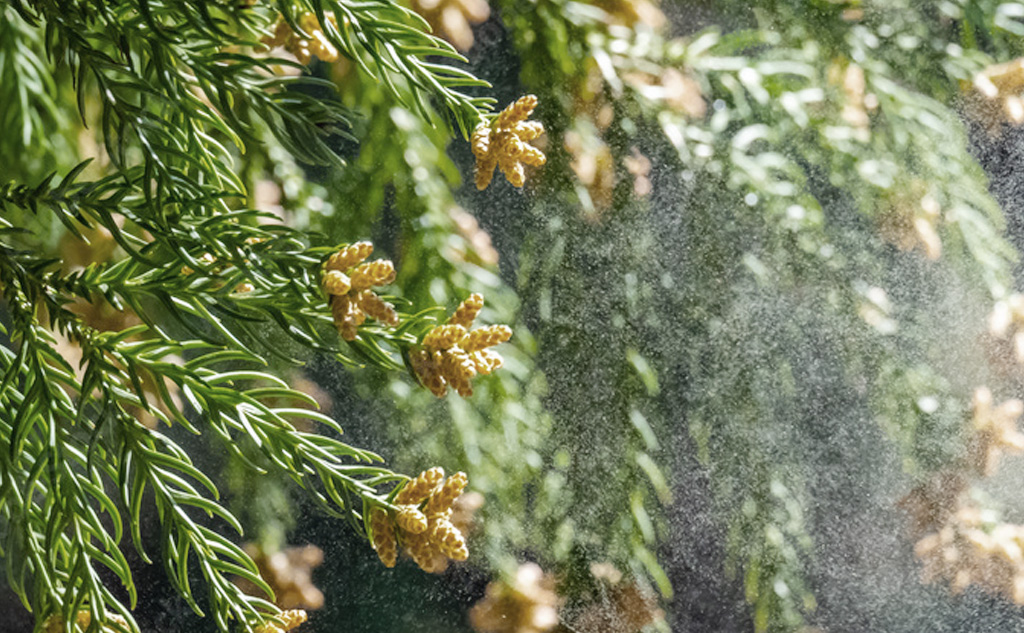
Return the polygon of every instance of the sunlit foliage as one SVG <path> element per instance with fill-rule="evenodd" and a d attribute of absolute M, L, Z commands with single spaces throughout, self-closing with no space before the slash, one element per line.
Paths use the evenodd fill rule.
<path fill-rule="evenodd" d="M 7 581 L 43 627 L 135 628 L 136 574 L 123 551 L 130 540 L 142 561 L 162 563 L 173 590 L 220 629 L 271 630 L 301 623 L 273 596 L 257 562 L 281 552 L 308 507 L 348 520 L 378 574 L 413 564 L 430 573 L 469 564 L 495 576 L 469 620 L 480 631 L 623 630 L 670 627 L 682 565 L 670 555 L 686 521 L 669 522 L 710 499 L 706 513 L 720 538 L 719 572 L 742 593 L 757 631 L 795 631 L 818 625 L 823 571 L 840 486 L 904 507 L 929 578 L 960 590 L 973 584 L 1021 602 L 1024 571 L 1011 554 L 1017 531 L 971 495 L 1015 448 L 1024 321 L 1003 214 L 970 147 L 971 137 L 993 139 L 1024 120 L 1024 4 L 991 0 L 695 2 L 529 0 L 373 2 L 302 0 L 273 3 L 124 0 L 103 3 L 0 0 L 0 327 L 0 528 Z M 481 498 L 416 484 L 439 463 Z M 222 471 L 193 457 L 194 436 L 228 456 Z M 340 441 L 342 426 L 380 443 L 376 453 Z M 706 478 L 693 489 L 675 484 L 688 467 Z M 159 537 L 142 534 L 146 516 L 157 517 Z M 385 468 L 377 451 L 416 480 Z"/>

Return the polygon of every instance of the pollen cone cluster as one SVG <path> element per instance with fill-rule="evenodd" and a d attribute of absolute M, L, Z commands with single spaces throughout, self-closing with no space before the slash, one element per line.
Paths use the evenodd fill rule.
<path fill-rule="evenodd" d="M 379 508 L 374 508 L 371 512 L 370 518 L 371 536 L 371 541 L 373 548 L 384 565 L 389 568 L 395 567 L 397 557 L 397 545 L 394 527 L 386 510 Z"/>
<path fill-rule="evenodd" d="M 447 323 L 433 328 L 424 337 L 421 345 L 411 351 L 409 357 L 411 367 L 422 384 L 438 397 L 445 396 L 449 386 L 465 398 L 473 394 L 471 379 L 478 374 L 489 374 L 502 366 L 503 360 L 499 354 L 487 348 L 508 341 L 512 334 L 512 329 L 504 325 L 495 325 L 469 330 L 483 305 L 483 296 L 474 293 L 460 305 Z"/>
<path fill-rule="evenodd" d="M 299 17 L 299 24 L 303 31 L 311 35 L 308 39 L 295 32 L 283 18 L 278 21 L 275 27 L 274 34 L 263 38 L 262 42 L 269 47 L 283 47 L 294 56 L 303 65 L 309 64 L 314 56 L 326 62 L 333 62 L 339 59 L 338 51 L 328 39 L 323 31 L 314 13 L 305 13 Z M 336 22 L 334 16 L 328 12 L 326 19 L 336 26 Z"/>
<path fill-rule="evenodd" d="M 499 168 L 513 186 L 522 187 L 525 182 L 524 165 L 539 166 L 545 164 L 546 158 L 542 151 L 528 144 L 545 132 L 542 123 L 527 120 L 538 103 L 535 95 L 526 95 L 508 106 L 489 123 L 482 123 L 474 131 L 471 138 L 472 151 L 476 159 L 475 172 L 475 182 L 478 189 L 483 190 L 491 183 L 495 167 Z"/>
<path fill-rule="evenodd" d="M 396 496 L 394 500 L 397 510 L 391 514 L 380 508 L 373 509 L 370 520 L 373 546 L 382 562 L 389 568 L 395 565 L 399 544 L 421 569 L 429 573 L 440 573 L 446 569 L 449 560 L 464 561 L 469 553 L 463 533 L 452 523 L 453 506 L 469 481 L 464 473 L 458 472 L 445 480 L 443 468 L 436 467 L 425 471 L 409 482 Z"/>
<path fill-rule="evenodd" d="M 307 616 L 306 612 L 300 609 L 285 610 L 276 617 L 279 622 L 271 622 L 255 628 L 255 633 L 286 633 L 296 628 L 307 620 Z"/>
<path fill-rule="evenodd" d="M 489 584 L 483 599 L 471 608 L 469 615 L 472 628 L 481 633 L 543 633 L 554 628 L 559 622 L 558 610 L 559 599 L 554 590 L 554 582 L 551 576 L 544 573 L 536 563 L 527 563 L 520 566 L 512 585 L 502 581 L 496 581 Z"/>
<path fill-rule="evenodd" d="M 393 327 L 398 325 L 399 317 L 392 304 L 385 302 L 370 288 L 391 283 L 395 277 L 395 268 L 390 260 L 363 261 L 374 251 L 371 242 L 358 242 L 342 249 L 327 259 L 323 265 L 321 285 L 328 296 L 334 322 L 343 339 L 351 341 L 357 337 L 358 327 L 369 317 L 379 322 Z"/>

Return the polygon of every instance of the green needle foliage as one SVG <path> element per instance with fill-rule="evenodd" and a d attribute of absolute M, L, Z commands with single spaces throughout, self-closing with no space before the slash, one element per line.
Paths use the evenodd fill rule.
<path fill-rule="evenodd" d="M 412 473 L 437 464 L 465 472 L 485 500 L 471 559 L 510 583 L 524 557 L 555 574 L 565 627 L 589 631 L 634 589 L 649 598 L 631 614 L 664 629 L 657 612 L 690 594 L 672 586 L 680 566 L 664 555 L 681 529 L 665 519 L 709 497 L 728 577 L 744 596 L 756 631 L 798 631 L 818 624 L 819 605 L 837 599 L 821 581 L 829 548 L 827 471 L 892 460 L 903 472 L 865 470 L 843 484 L 884 499 L 964 465 L 972 394 L 986 384 L 1002 399 L 1020 386 L 997 370 L 977 344 L 989 306 L 1012 295 L 1017 254 L 1004 237 L 1004 215 L 969 147 L 973 81 L 986 69 L 1024 54 L 1024 3 L 992 0 L 783 0 L 661 3 L 674 25 L 660 24 L 645 1 L 497 0 L 467 59 L 429 31 L 419 2 L 299 0 L 272 3 L 121 0 L 114 2 L 0 0 L 0 315 L 0 541 L 8 582 L 41 624 L 56 615 L 70 633 L 76 614 L 90 612 L 93 632 L 123 616 L 132 630 L 138 593 L 124 550 L 129 540 L 143 561 L 162 564 L 172 588 L 220 629 L 254 630 L 278 613 L 254 563 L 236 543 L 244 528 L 270 551 L 283 543 L 290 518 L 260 516 L 257 494 L 285 500 L 290 486 L 362 534 L 369 509 L 389 506 L 394 484 L 405 481 L 376 454 L 341 442 L 341 424 L 288 382 L 311 354 L 358 370 L 332 393 L 362 407 L 359 424 L 396 453 L 394 464 Z M 516 325 L 504 370 L 475 383 L 473 397 L 438 399 L 414 383 L 403 361 L 422 336 L 473 291 L 487 298 L 481 321 Z M 340 343 L 320 282 L 320 264 L 343 244 L 369 238 L 396 263 L 400 328 L 363 324 L 355 341 Z M 524 196 L 498 176 L 485 192 L 472 189 L 466 139 L 492 110 L 486 81 L 493 76 L 503 103 L 536 93 L 546 167 L 528 173 Z M 336 48 L 340 61 L 305 65 L 267 44 L 283 32 Z M 229 456 L 230 501 L 218 497 L 222 473 L 205 472 L 183 448 L 190 432 Z M 707 490 L 685 490 L 671 483 L 691 456 L 707 476 Z M 862 454 L 835 447 L 836 437 L 878 441 Z M 159 539 L 142 534 L 142 516 L 157 516 Z M 269 595 L 244 595 L 232 578 L 243 578 Z M 115 327 L 97 322 L 104 311 L 121 315 Z M 257 472 L 259 486 L 238 484 Z"/>
<path fill-rule="evenodd" d="M 383 467 L 379 455 L 341 442 L 339 422 L 314 410 L 316 402 L 268 371 L 268 362 L 298 363 L 302 349 L 324 352 L 345 364 L 401 369 L 400 350 L 417 341 L 409 334 L 365 327 L 361 338 L 342 350 L 319 286 L 319 265 L 333 250 L 323 236 L 283 226 L 274 215 L 246 208 L 251 195 L 236 166 L 245 153 L 261 155 L 268 135 L 295 160 L 312 165 L 341 165 L 338 143 L 349 135 L 355 113 L 343 107 L 331 83 L 300 72 L 299 64 L 267 54 L 260 41 L 280 16 L 297 31 L 299 14 L 314 13 L 333 44 L 391 89 L 390 99 L 426 110 L 428 101 L 437 101 L 464 136 L 476 124 L 490 100 L 458 91 L 487 84 L 436 59 L 461 59 L 449 44 L 428 34 L 416 14 L 391 3 L 340 2 L 280 3 L 275 6 L 198 2 L 51 3 L 14 1 L 0 4 L 0 69 L 5 107 L 0 129 L 5 156 L 27 155 L 24 165 L 12 161 L 0 190 L 0 280 L 6 315 L 0 359 L 0 529 L 8 582 L 40 623 L 53 614 L 71 631 L 79 612 L 91 613 L 90 631 L 113 626 L 112 613 L 122 616 L 133 630 L 137 591 L 121 546 L 128 537 L 145 562 L 161 561 L 171 585 L 197 613 L 210 615 L 220 630 L 256 628 L 278 612 L 253 561 L 226 534 L 242 535 L 242 526 L 220 501 L 218 488 L 171 436 L 141 421 L 145 418 L 209 438 L 257 473 L 276 472 L 292 480 L 324 509 L 362 531 L 366 509 L 388 504 L 383 486 L 406 479 Z M 106 234 L 116 245 L 115 256 L 74 269 L 46 253 L 58 226 L 84 246 Z M 134 314 L 139 324 L 110 331 L 87 324 L 81 308 L 92 305 Z M 82 125 L 102 139 L 99 162 L 63 163 Z M 141 515 L 155 511 L 161 527 L 158 551 L 143 542 Z M 268 595 L 247 596 L 230 579 L 245 578 Z M 106 583 L 104 568 L 119 580 L 129 600 L 124 603 Z M 57 351 L 69 343 L 81 350 L 77 367 Z M 46 141 L 55 132 L 64 144 Z"/>

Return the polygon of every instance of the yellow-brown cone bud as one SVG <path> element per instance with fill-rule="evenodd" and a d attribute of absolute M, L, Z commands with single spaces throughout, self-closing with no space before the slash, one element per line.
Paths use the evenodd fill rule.
<path fill-rule="evenodd" d="M 544 127 L 542 123 L 538 121 L 524 121 L 516 124 L 513 128 L 514 133 L 523 141 L 531 141 L 537 138 L 545 132 Z"/>
<path fill-rule="evenodd" d="M 447 479 L 442 486 L 433 493 L 428 500 L 426 508 L 427 514 L 431 516 L 444 513 L 450 509 L 456 498 L 460 496 L 468 483 L 468 478 L 466 474 L 460 471 L 454 474 Z"/>
<path fill-rule="evenodd" d="M 395 271 L 394 266 L 390 260 L 378 260 L 362 264 L 353 269 L 350 273 L 352 288 L 357 291 L 366 290 L 373 286 L 379 286 L 391 283 L 395 277 Z"/>
<path fill-rule="evenodd" d="M 355 340 L 358 336 L 358 327 L 364 322 L 365 316 L 360 312 L 353 312 L 350 317 L 344 320 L 339 328 L 339 332 L 344 340 L 349 341 Z"/>
<path fill-rule="evenodd" d="M 396 522 L 401 529 L 411 534 L 420 534 L 426 532 L 428 526 L 427 517 L 414 505 L 401 504 L 396 515 Z"/>
<path fill-rule="evenodd" d="M 349 313 L 351 305 L 351 298 L 346 295 L 339 295 L 329 297 L 329 302 L 332 314 L 332 317 L 336 327 L 340 329 L 342 324 L 345 320 Z"/>
<path fill-rule="evenodd" d="M 399 317 L 392 304 L 386 302 L 370 290 L 364 290 L 359 292 L 355 299 L 358 306 L 367 316 L 387 325 L 394 327 L 399 324 Z"/>
<path fill-rule="evenodd" d="M 471 326 L 484 304 L 483 296 L 475 292 L 462 302 L 448 321 L 449 325 L 459 325 L 467 329 Z"/>
<path fill-rule="evenodd" d="M 467 352 L 475 352 L 508 341 L 512 335 L 512 330 L 508 326 L 502 325 L 494 325 L 480 328 L 470 332 L 460 341 L 459 345 Z"/>
<path fill-rule="evenodd" d="M 326 270 L 322 277 L 322 286 L 327 293 L 331 295 L 344 295 L 350 290 L 351 284 L 348 276 L 338 270 Z"/>
<path fill-rule="evenodd" d="M 493 138 L 493 143 L 496 147 L 500 159 L 515 160 L 523 153 L 525 145 L 513 131 L 502 131 L 496 133 Z"/>
<path fill-rule="evenodd" d="M 373 244 L 367 241 L 362 241 L 348 246 L 331 256 L 324 264 L 325 270 L 337 270 L 343 272 L 365 260 L 373 251 Z"/>
<path fill-rule="evenodd" d="M 424 345 L 435 350 L 446 350 L 458 344 L 466 335 L 466 330 L 463 326 L 455 324 L 437 326 L 429 331 L 422 341 Z"/>
<path fill-rule="evenodd" d="M 482 158 L 488 155 L 490 143 L 490 127 L 486 124 L 480 124 L 473 132 L 471 138 L 471 149 L 474 155 L 478 158 Z"/>
<path fill-rule="evenodd" d="M 519 157 L 519 159 L 523 164 L 531 166 L 543 166 L 546 162 L 546 156 L 538 149 L 529 145 L 524 145 L 523 153 Z"/>
<path fill-rule="evenodd" d="M 354 340 L 357 336 L 358 327 L 364 322 L 365 318 L 364 314 L 355 303 L 353 299 L 350 295 L 331 296 L 331 306 L 333 319 L 336 326 L 343 339 L 350 341 Z"/>
<path fill-rule="evenodd" d="M 431 534 L 425 532 L 421 534 L 407 535 L 404 541 L 406 551 L 417 565 L 424 571 L 428 573 L 441 573 L 447 566 L 447 560 L 431 539 Z"/>
<path fill-rule="evenodd" d="M 417 505 L 428 498 L 434 491 L 444 478 L 444 470 L 440 467 L 433 467 L 407 482 L 395 497 L 395 504 L 406 504 Z"/>
<path fill-rule="evenodd" d="M 448 383 L 460 396 L 467 397 L 471 396 L 473 392 L 471 380 L 476 374 L 475 365 L 466 352 L 458 347 L 454 347 L 444 352 L 440 368 L 442 375 Z"/>
<path fill-rule="evenodd" d="M 448 519 L 440 519 L 434 522 L 431 540 L 444 556 L 457 561 L 463 561 L 468 558 L 469 552 L 465 539 L 460 531 L 452 525 Z"/>
<path fill-rule="evenodd" d="M 535 95 L 525 95 L 513 103 L 508 106 L 497 116 L 494 127 L 499 128 L 510 127 L 517 123 L 525 121 L 537 106 L 538 100 Z"/>
<path fill-rule="evenodd" d="M 397 544 L 394 529 L 386 511 L 380 508 L 375 508 L 371 511 L 370 522 L 372 537 L 372 545 L 382 563 L 389 568 L 394 567 L 397 559 Z"/>
<path fill-rule="evenodd" d="M 447 392 L 447 385 L 444 379 L 441 375 L 439 366 L 434 362 L 432 353 L 425 349 L 419 349 L 411 351 L 409 355 L 410 364 L 417 377 L 424 386 L 438 397 L 443 397 Z"/>
<path fill-rule="evenodd" d="M 484 349 L 470 354 L 470 356 L 478 373 L 486 376 L 499 368 L 503 365 L 503 359 L 498 353 L 488 349 Z"/>
<path fill-rule="evenodd" d="M 497 156 L 488 156 L 488 157 L 478 160 L 474 169 L 474 178 L 475 184 L 478 190 L 485 190 L 493 178 L 494 171 L 498 164 L 498 160 Z"/>
<path fill-rule="evenodd" d="M 516 187 L 522 187 L 525 183 L 525 171 L 521 162 L 514 160 L 504 160 L 499 157 L 499 168 L 505 176 L 509 183 Z"/>

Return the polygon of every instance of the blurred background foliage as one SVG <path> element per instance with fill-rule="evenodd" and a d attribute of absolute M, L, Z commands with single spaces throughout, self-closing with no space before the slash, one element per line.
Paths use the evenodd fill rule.
<path fill-rule="evenodd" d="M 75 318 L 104 333 L 144 324 L 176 336 L 221 333 L 344 426 L 346 441 L 371 448 L 399 472 L 415 473 L 435 465 L 469 474 L 470 490 L 455 509 L 470 538 L 470 559 L 429 578 L 407 561 L 385 570 L 360 535 L 329 516 L 267 452 L 237 451 L 186 433 L 186 423 L 163 429 L 226 494 L 226 505 L 245 527 L 245 550 L 284 607 L 310 610 L 309 631 L 676 631 L 1017 630 L 1024 596 L 1024 509 L 1017 492 L 1024 438 L 1016 430 L 1024 372 L 1024 300 L 1016 293 L 1022 233 L 1018 165 L 1024 107 L 1024 3 L 988 0 L 896 1 L 410 0 L 403 4 L 340 2 L 210 4 L 219 16 L 208 24 L 198 2 L 168 2 L 156 23 L 124 1 L 125 13 L 7 0 L 0 7 L 0 171 L 5 285 L 45 293 L 53 279 L 29 275 L 57 257 Z M 502 371 L 477 379 L 472 397 L 432 396 L 400 363 L 409 342 L 369 327 L 354 346 L 334 341 L 307 267 L 335 245 L 370 239 L 399 272 L 389 296 L 416 323 L 450 312 L 472 292 L 486 297 L 480 322 L 513 325 Z M 499 107 L 535 93 L 546 161 L 516 190 L 500 175 L 482 192 L 473 186 L 473 156 L 465 140 L 494 97 Z M 137 571 L 140 630 L 217 629 L 174 598 L 175 588 L 123 547 Z M 179 385 L 162 391 L 182 415 L 125 408 L 147 426 L 196 418 L 202 407 L 183 407 Z M 143 262 L 131 248 L 173 272 L 186 265 L 203 273 L 134 279 L 118 262 Z M 234 212 L 242 231 L 231 239 L 201 231 L 202 221 Z M 282 12 L 297 38 L 286 50 L 261 47 Z M 181 324 L 157 311 L 173 293 L 198 297 Z M 3 326 L 14 333 L 32 312 L 7 293 Z M 35 337 L 75 364 L 75 336 Z M 159 82 L 167 66 L 204 91 L 185 94 Z M 196 37 L 138 44 L 159 23 Z M 224 289 L 251 278 L 258 284 L 250 304 Z M 154 542 L 161 521 L 142 513 L 139 541 Z M 278 268 L 261 283 L 247 266 L 247 255 Z M 321 16 L 305 38 L 296 28 L 306 12 Z M 81 240 L 62 219 L 93 222 Z M 18 527 L 15 513 L 0 522 L 8 542 Z M 451 47 L 416 34 L 428 23 Z M 7 334 L 6 372 L 21 339 Z M 0 630 L 30 631 L 27 613 Z M 178 99 L 195 117 L 157 104 Z M 151 294 L 133 304 L 134 282 Z"/>

